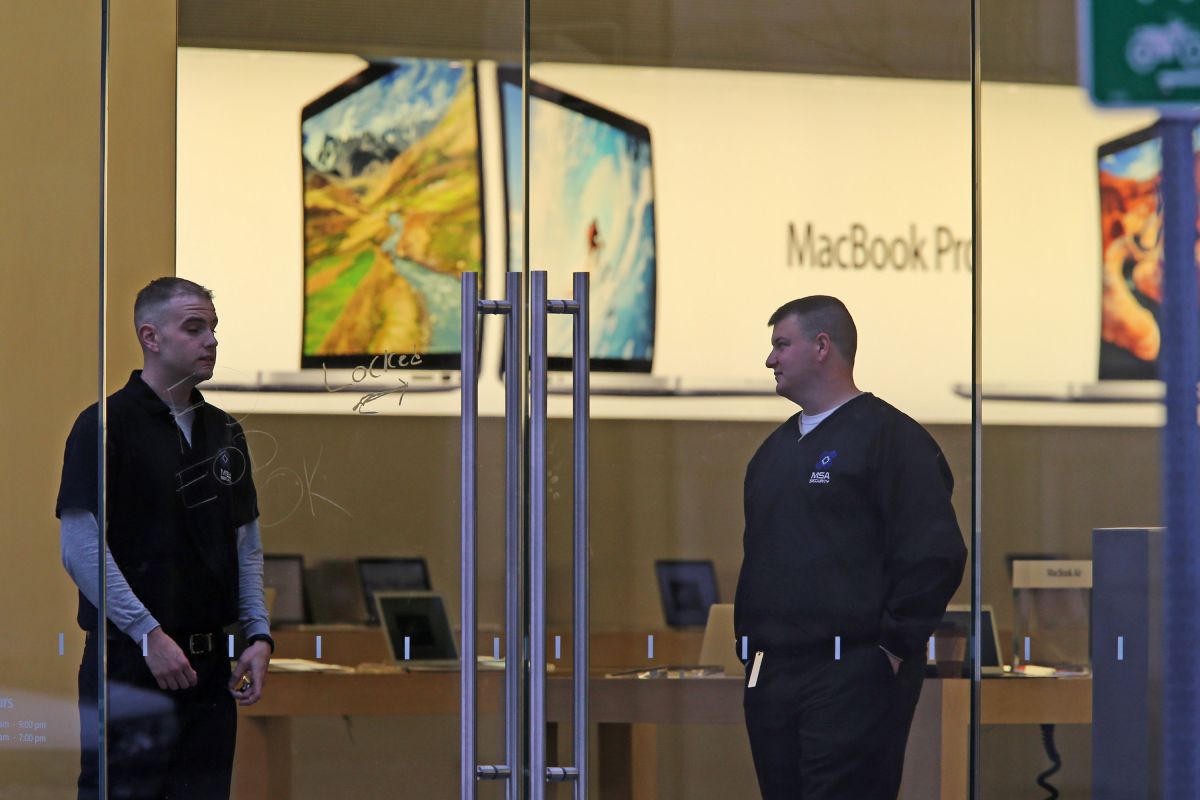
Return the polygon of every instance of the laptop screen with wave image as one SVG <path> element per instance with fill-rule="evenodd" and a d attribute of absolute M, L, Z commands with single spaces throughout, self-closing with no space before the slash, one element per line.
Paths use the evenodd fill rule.
<path fill-rule="evenodd" d="M 546 271 L 550 299 L 573 298 L 573 272 L 587 272 L 590 276 L 591 323 L 589 327 L 591 368 L 600 372 L 651 373 L 655 344 L 657 260 L 654 186 L 650 129 L 645 125 L 617 112 L 538 81 L 529 80 L 529 269 Z M 503 126 L 509 269 L 520 272 L 523 262 L 522 90 L 520 69 L 502 66 L 497 69 Z M 571 369 L 572 327 L 570 318 L 552 314 L 546 327 L 551 370 Z"/>

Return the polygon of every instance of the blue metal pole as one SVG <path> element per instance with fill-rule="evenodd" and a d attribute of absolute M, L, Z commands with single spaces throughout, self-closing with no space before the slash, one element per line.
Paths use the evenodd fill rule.
<path fill-rule="evenodd" d="M 1162 119 L 1163 146 L 1164 292 L 1160 370 L 1166 387 L 1166 423 L 1164 428 L 1162 485 L 1166 534 L 1165 544 L 1164 631 L 1166 673 L 1164 679 L 1164 798 L 1200 797 L 1200 763 L 1197 734 L 1200 666 L 1194 654 L 1200 634 L 1200 503 L 1200 429 L 1197 425 L 1197 383 L 1200 378 L 1200 312 L 1195 251 L 1197 210 L 1193 138 L 1196 118 L 1175 117 Z"/>

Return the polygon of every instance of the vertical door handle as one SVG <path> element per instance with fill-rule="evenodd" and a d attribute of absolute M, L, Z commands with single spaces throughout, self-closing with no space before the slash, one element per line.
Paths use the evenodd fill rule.
<path fill-rule="evenodd" d="M 573 714 L 575 777 L 575 799 L 582 800 L 586 798 L 588 782 L 588 698 L 589 660 L 589 436 L 590 410 L 590 301 L 588 273 L 574 273 L 573 400 L 574 500 L 573 504 L 574 640 L 574 705 Z"/>
<path fill-rule="evenodd" d="M 511 800 L 519 798 L 520 781 L 514 777 L 514 765 L 519 763 L 521 709 L 522 621 L 521 545 L 520 534 L 521 506 L 521 403 L 522 377 L 520 347 L 522 274 L 507 273 L 505 302 L 479 300 L 477 274 L 468 271 L 462 277 L 461 358 L 461 575 L 462 656 L 460 686 L 460 797 L 464 800 L 476 798 L 476 780 L 509 780 L 506 796 Z M 507 314 L 504 339 L 506 359 L 505 390 L 506 450 L 505 580 L 506 590 L 505 725 L 504 729 L 506 765 L 478 765 L 477 749 L 477 690 L 476 665 L 477 611 L 476 581 L 477 507 L 478 364 L 476 350 L 479 313 Z"/>
<path fill-rule="evenodd" d="M 585 800 L 587 788 L 588 623 L 588 479 L 589 359 L 588 274 L 574 274 L 574 300 L 547 300 L 545 271 L 531 272 L 531 319 L 530 498 L 530 616 L 530 750 L 531 800 L 543 800 L 545 781 L 575 781 L 575 800 Z M 547 345 L 547 317 L 550 312 L 574 315 L 573 358 L 573 428 L 574 450 L 573 568 L 574 604 L 573 751 L 576 767 L 546 767 L 545 706 L 546 628 L 545 624 L 546 544 L 546 487 Z"/>
<path fill-rule="evenodd" d="M 476 717 L 477 686 L 476 681 L 476 562 L 477 496 L 476 492 L 477 456 L 478 366 L 476 352 L 478 313 L 478 288 L 476 272 L 466 272 L 462 275 L 461 298 L 461 334 L 460 365 L 461 387 L 461 516 L 460 539 L 461 597 L 460 730 L 460 800 L 473 800 L 476 796 Z"/>
<path fill-rule="evenodd" d="M 545 601 L 546 581 L 546 473 L 547 357 L 547 296 L 545 271 L 535 271 L 530 273 L 530 410 L 529 433 L 530 450 L 529 497 L 530 501 L 529 524 L 529 577 L 530 615 L 529 636 L 530 670 L 528 706 L 529 710 L 529 738 L 530 800 L 544 800 L 546 777 L 546 722 L 545 699 L 546 647 Z"/>
<path fill-rule="evenodd" d="M 526 363 L 522 346 L 523 273 L 514 271 L 506 275 L 506 298 L 509 308 L 504 344 L 505 378 L 505 447 L 506 457 L 505 560 L 506 632 L 505 655 L 505 755 L 510 773 L 506 800 L 519 800 L 521 787 L 520 773 L 523 713 L 521 701 L 523 685 L 522 667 L 524 663 L 524 611 L 523 607 L 524 587 L 522 520 L 523 475 L 522 470 L 523 433 L 522 420 L 523 379 Z"/>

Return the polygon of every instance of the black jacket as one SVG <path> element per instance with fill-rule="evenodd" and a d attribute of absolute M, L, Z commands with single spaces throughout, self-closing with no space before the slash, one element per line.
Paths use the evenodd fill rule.
<path fill-rule="evenodd" d="M 798 413 L 782 425 L 761 445 L 747 468 L 744 495 L 745 516 L 744 555 L 735 602 L 735 626 L 738 640 L 748 636 L 750 650 L 793 649 L 832 643 L 837 636 L 848 642 L 876 642 L 903 659 L 921 654 L 962 578 L 967 553 L 951 502 L 953 477 L 939 446 L 917 422 L 868 392 L 844 404 L 806 436 L 800 439 Z"/>
<path fill-rule="evenodd" d="M 106 494 L 107 540 L 112 556 L 134 593 L 169 634 L 213 632 L 238 618 L 237 528 L 259 516 L 249 453 L 241 426 L 193 390 L 194 419 L 191 445 L 185 440 L 168 408 L 135 370 L 125 387 L 107 398 L 107 445 Z M 98 403 L 81 412 L 67 440 L 56 515 L 70 508 L 97 512 L 97 456 Z M 96 630 L 97 610 L 80 592 L 78 622 L 86 630 Z"/>

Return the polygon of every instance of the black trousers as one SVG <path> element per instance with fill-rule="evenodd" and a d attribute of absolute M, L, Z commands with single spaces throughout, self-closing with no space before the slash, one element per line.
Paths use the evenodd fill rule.
<path fill-rule="evenodd" d="M 778 655 L 765 651 L 756 687 L 744 691 L 744 709 L 753 759 L 762 796 L 766 800 L 894 800 L 898 795 L 908 734 L 923 682 L 924 659 L 908 658 L 894 675 L 886 654 L 874 643 L 843 647 L 840 660 L 836 660 L 832 644 L 805 655 Z M 745 667 L 748 682 L 754 659 Z"/>
<path fill-rule="evenodd" d="M 108 686 L 107 763 L 110 800 L 228 800 L 230 789 L 236 730 L 236 703 L 226 687 L 232 670 L 220 636 L 215 652 L 188 657 L 199 679 L 195 687 L 178 691 L 160 691 L 143 657 L 140 645 L 125 636 L 108 639 Z M 97 716 L 98 681 L 96 635 L 88 634 L 78 678 L 81 731 L 81 768 L 78 784 L 78 800 L 98 799 Z"/>

